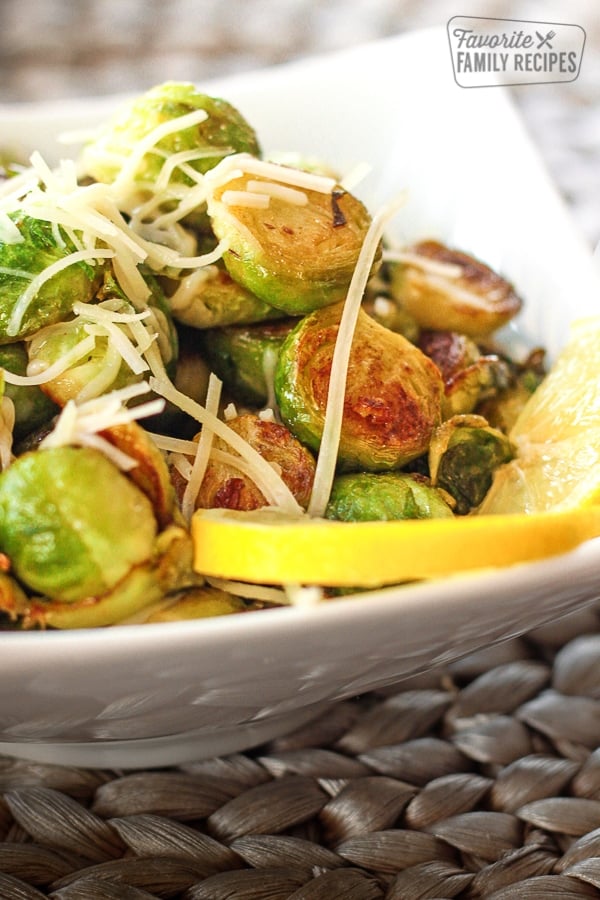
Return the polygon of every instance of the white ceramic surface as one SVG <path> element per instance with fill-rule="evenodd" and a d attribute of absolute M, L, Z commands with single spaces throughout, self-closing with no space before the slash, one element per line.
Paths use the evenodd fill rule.
<path fill-rule="evenodd" d="M 486 644 L 515 636 L 600 597 L 600 543 L 599 539 L 549 561 L 382 591 L 306 609 L 293 608 L 201 621 L 61 633 L 0 634 L 0 753 L 59 763 L 120 767 L 159 766 L 244 749 L 297 726 L 335 701 L 445 663 Z M 514 337 L 544 343 L 554 354 L 564 341 L 568 319 L 597 311 L 600 285 L 591 253 L 575 231 L 505 93 L 498 88 L 460 89 L 454 82 L 445 32 L 436 30 L 402 36 L 331 56 L 202 86 L 235 102 L 256 128 L 266 150 L 295 150 L 322 157 L 344 168 L 366 160 L 373 170 L 358 190 L 373 209 L 405 186 L 410 191 L 407 205 L 394 222 L 392 232 L 401 239 L 433 235 L 480 256 L 512 279 L 527 302 Z M 52 139 L 58 132 L 94 123 L 116 104 L 112 99 L 73 104 L 0 109 L 1 136 L 26 149 L 40 148 L 52 161 L 68 153 Z"/>

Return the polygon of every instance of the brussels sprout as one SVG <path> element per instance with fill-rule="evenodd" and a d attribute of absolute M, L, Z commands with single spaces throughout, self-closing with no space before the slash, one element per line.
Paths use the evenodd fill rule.
<path fill-rule="evenodd" d="M 302 203 L 289 202 L 284 196 L 263 194 L 268 202 L 265 207 L 226 203 L 227 198 L 246 194 L 247 177 L 242 175 L 217 186 L 208 200 L 208 211 L 215 234 L 228 245 L 223 258 L 226 267 L 235 280 L 266 303 L 291 315 L 299 315 L 336 302 L 345 298 L 370 221 L 370 216 L 362 203 L 347 191 L 337 188 L 327 194 L 312 190 L 294 191 L 306 200 Z M 268 191 L 271 187 L 289 189 L 285 184 L 285 167 L 274 167 L 282 170 L 281 185 L 258 175 L 251 184 L 253 192 Z M 379 255 L 374 264 L 375 269 L 379 264 Z"/>
<path fill-rule="evenodd" d="M 508 434 L 524 406 L 533 393 L 541 383 L 546 374 L 545 363 L 545 352 L 540 349 L 535 349 L 522 364 L 516 364 L 505 361 L 511 374 L 508 386 L 490 398 L 486 398 L 478 405 L 476 412 L 486 418 L 490 425 Z"/>
<path fill-rule="evenodd" d="M 42 391 L 57 404 L 63 407 L 69 399 L 88 400 L 107 392 L 142 380 L 146 370 L 134 372 L 120 353 L 103 322 L 103 317 L 115 313 L 115 325 L 135 346 L 137 342 L 126 320 L 119 324 L 118 317 L 135 317 L 137 313 L 133 306 L 122 298 L 122 294 L 111 277 L 99 293 L 100 304 L 91 303 L 79 308 L 80 314 L 77 318 L 49 326 L 36 333 L 29 345 L 29 364 L 36 369 L 49 367 L 89 335 L 90 331 L 95 335 L 95 345 L 91 351 L 60 374 L 44 383 Z M 153 291 L 147 304 L 152 316 L 149 332 L 158 334 L 157 341 L 163 363 L 168 371 L 174 371 L 178 348 L 177 334 L 161 291 L 154 279 L 148 279 Z"/>
<path fill-rule="evenodd" d="M 136 623 L 147 623 L 168 622 L 212 617 L 247 611 L 251 607 L 241 599 L 219 589 L 203 585 L 187 589 L 177 594 L 167 597 L 154 608 L 150 609 L 147 614 L 136 618 Z"/>
<path fill-rule="evenodd" d="M 405 261 L 391 265 L 391 292 L 423 328 L 454 331 L 477 337 L 488 335 L 510 321 L 521 309 L 522 302 L 508 282 L 482 262 L 471 256 L 435 241 L 424 241 L 406 249 Z"/>
<path fill-rule="evenodd" d="M 449 506 L 437 489 L 430 486 L 425 479 L 417 475 L 397 472 L 364 473 L 346 474 L 338 476 L 334 480 L 328 505 L 325 512 L 325 518 L 347 521 L 366 521 L 452 517 L 453 513 Z"/>
<path fill-rule="evenodd" d="M 16 440 L 21 440 L 26 435 L 34 431 L 45 423 L 49 422 L 58 411 L 58 407 L 47 397 L 39 387 L 34 385 L 26 386 L 4 383 L 4 395 L 12 400 L 15 410 L 15 416 L 14 435 Z M 0 367 L 12 373 L 22 376 L 26 374 L 28 358 L 24 343 L 20 342 L 12 344 L 0 345 Z"/>
<path fill-rule="evenodd" d="M 151 501 L 154 514 L 160 526 L 165 527 L 177 517 L 175 492 L 171 481 L 170 474 L 165 458 L 145 429 L 134 421 L 125 424 L 111 427 L 100 432 L 100 436 L 135 461 L 136 465 L 127 471 L 127 475 Z"/>
<path fill-rule="evenodd" d="M 297 319 L 287 319 L 281 322 L 247 326 L 234 326 L 203 332 L 199 335 L 199 347 L 214 373 L 223 381 L 225 386 L 234 396 L 236 400 L 256 406 L 264 406 L 272 396 L 272 371 L 282 343 L 296 323 Z"/>
<path fill-rule="evenodd" d="M 128 574 L 131 568 L 145 562 L 152 556 L 157 527 L 150 503 L 137 487 L 98 451 L 84 448 L 60 447 L 32 452 L 19 457 L 0 477 L 0 549 L 7 555 L 18 578 L 33 590 L 51 598 L 67 602 L 103 595 Z"/>
<path fill-rule="evenodd" d="M 433 435 L 429 452 L 429 463 L 432 483 L 448 492 L 455 500 L 457 514 L 465 514 L 477 507 L 483 500 L 491 485 L 493 474 L 497 467 L 513 458 L 514 450 L 506 435 L 490 426 L 483 417 L 475 415 L 453 416 L 442 424 Z"/>
<path fill-rule="evenodd" d="M 233 280 L 222 264 L 216 264 L 203 267 L 182 278 L 175 292 L 170 296 L 169 301 L 173 316 L 179 322 L 198 329 L 206 329 L 235 324 L 246 324 L 280 318 L 285 314 L 269 305 Z"/>
<path fill-rule="evenodd" d="M 315 462 L 310 452 L 281 424 L 264 420 L 253 414 L 244 414 L 229 420 L 227 425 L 245 440 L 279 471 L 282 478 L 301 506 L 306 507 L 310 499 L 315 469 Z M 252 479 L 230 463 L 212 456 L 209 462 L 195 504 L 195 508 L 225 508 L 241 510 L 259 509 L 267 504 L 265 498 Z M 230 455 L 238 455 L 224 442 L 218 438 L 212 443 L 215 451 L 224 451 Z M 181 497 L 185 485 L 175 473 L 173 477 L 176 489 Z"/>
<path fill-rule="evenodd" d="M 367 284 L 367 295 L 362 305 L 365 312 L 378 323 L 390 330 L 403 335 L 408 340 L 412 343 L 418 343 L 420 329 L 414 318 L 393 298 L 376 290 L 374 294 L 371 286 Z"/>
<path fill-rule="evenodd" d="M 361 310 L 358 317 L 349 363 L 339 453 L 340 468 L 347 470 L 365 469 L 374 471 L 398 468 L 427 451 L 433 429 L 440 423 L 443 385 L 439 370 L 429 358 L 403 337 L 379 325 Z M 275 373 L 275 392 L 282 418 L 298 439 L 316 451 L 319 447 L 323 430 L 333 353 L 343 306 L 339 304 L 313 313 L 301 320 L 282 345 Z"/>
<path fill-rule="evenodd" d="M 187 159 L 186 165 L 203 174 L 218 163 L 224 155 L 243 151 L 259 156 L 260 151 L 255 132 L 240 113 L 227 101 L 202 94 L 191 82 L 167 82 L 153 88 L 122 109 L 82 151 L 80 162 L 83 172 L 97 181 L 111 184 L 138 144 L 156 128 L 190 113 L 203 110 L 208 114 L 205 120 L 184 129 L 173 131 L 161 138 L 153 149 L 144 155 L 134 175 L 139 182 L 155 183 L 166 160 L 174 154 L 186 151 L 198 154 Z M 192 178 L 180 167 L 176 167 L 171 176 L 171 183 L 194 184 Z"/>
<path fill-rule="evenodd" d="M 0 307 L 0 343 L 5 343 L 27 337 L 43 327 L 63 320 L 68 317 L 75 301 L 88 302 L 94 295 L 98 287 L 103 269 L 102 263 L 92 266 L 87 262 L 79 261 L 67 266 L 42 283 L 29 302 L 25 300 L 26 291 L 34 278 L 50 266 L 66 258 L 77 249 L 64 233 L 59 240 L 51 223 L 42 221 L 13 212 L 10 217 L 19 230 L 22 240 L 14 243 L 0 242 L 0 293 L 2 300 Z"/>
<path fill-rule="evenodd" d="M 448 331 L 436 331 L 426 330 L 421 333 L 418 343 L 419 348 L 435 362 L 443 376 L 445 389 L 442 404 L 442 416 L 446 419 L 454 415 L 471 413 L 484 400 L 495 395 L 509 385 L 510 373 L 507 363 L 495 354 L 482 355 L 476 343 L 467 336 Z"/>

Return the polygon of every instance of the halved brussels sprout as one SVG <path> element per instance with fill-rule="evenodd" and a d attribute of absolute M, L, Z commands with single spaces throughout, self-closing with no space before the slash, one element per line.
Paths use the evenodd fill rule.
<path fill-rule="evenodd" d="M 293 189 L 302 202 L 291 202 L 277 193 L 275 189 L 291 190 L 285 183 L 285 167 L 277 167 L 282 169 L 281 184 L 261 176 L 252 177 L 248 191 L 248 176 L 237 177 L 217 186 L 208 200 L 208 211 L 213 229 L 219 239 L 226 241 L 228 248 L 223 255 L 223 261 L 234 279 L 266 303 L 291 315 L 299 315 L 337 302 L 345 297 L 356 265 L 359 253 L 371 220 L 366 208 L 356 197 L 341 188 L 326 193 L 310 190 Z M 250 206 L 243 202 L 244 195 L 262 192 L 269 205 Z M 379 255 L 374 264 L 374 270 L 379 264 Z M 232 202 L 228 198 L 242 197 Z"/>
<path fill-rule="evenodd" d="M 0 476 L 0 549 L 9 558 L 13 572 L 30 590 L 56 600 L 71 602 L 101 596 L 111 590 L 133 570 L 153 559 L 157 525 L 150 502 L 135 485 L 98 451 L 86 448 L 59 447 L 31 452 L 18 457 Z"/>
<path fill-rule="evenodd" d="M 392 293 L 423 328 L 454 331 L 477 337 L 488 335 L 510 321 L 521 309 L 522 302 L 515 292 L 513 286 L 484 263 L 467 254 L 447 247 L 436 241 L 428 240 L 407 248 L 405 261 L 390 265 Z"/>
<path fill-rule="evenodd" d="M 43 327 L 63 320 L 68 317 L 75 301 L 88 302 L 94 295 L 100 282 L 104 265 L 101 261 L 94 265 L 84 261 L 78 261 L 60 270 L 41 284 L 30 301 L 21 308 L 26 292 L 34 278 L 50 266 L 66 258 L 77 249 L 65 234 L 57 235 L 52 224 L 17 213 L 11 213 L 10 217 L 21 235 L 21 241 L 8 243 L 0 241 L 0 342 L 5 343 L 28 337 Z"/>
<path fill-rule="evenodd" d="M 167 159 L 175 153 L 190 151 L 190 158 L 186 158 L 185 165 L 201 173 L 208 171 L 226 155 L 238 152 L 247 152 L 259 156 L 260 150 L 255 132 L 238 110 L 227 101 L 203 94 L 192 83 L 170 81 L 155 87 L 135 99 L 121 110 L 82 151 L 80 163 L 82 170 L 97 181 L 109 183 L 114 180 L 138 144 L 157 127 L 191 113 L 202 110 L 208 114 L 205 120 L 186 128 L 170 132 L 159 140 L 154 148 L 145 154 L 136 170 L 135 177 L 139 182 L 155 183 Z M 170 180 L 175 183 L 193 184 L 193 180 L 185 171 L 185 167 L 176 166 Z"/>
<path fill-rule="evenodd" d="M 215 327 L 237 324 L 246 324 L 280 318 L 285 314 L 269 305 L 245 288 L 231 277 L 222 264 L 218 263 L 201 268 L 183 277 L 169 300 L 173 317 L 179 322 L 198 329 L 211 329 Z"/>
<path fill-rule="evenodd" d="M 156 606 L 148 610 L 148 614 L 136 617 L 136 623 L 147 623 L 168 622 L 206 618 L 242 612 L 246 612 L 251 606 L 238 597 L 216 588 L 205 585 L 199 585 L 167 597 Z"/>
<path fill-rule="evenodd" d="M 330 497 L 325 513 L 326 518 L 344 521 L 364 521 L 435 518 L 452 517 L 453 513 L 440 491 L 430 485 L 422 476 L 398 472 L 362 473 L 338 475 L 334 480 Z"/>
<path fill-rule="evenodd" d="M 497 429 L 490 427 L 486 419 L 477 415 L 458 415 L 447 420 L 434 432 L 429 452 L 429 465 L 432 484 L 445 490 L 456 502 L 457 514 L 466 514 L 482 502 L 491 485 L 493 474 L 497 467 L 513 458 L 514 450 L 507 436 Z"/>
<path fill-rule="evenodd" d="M 508 434 L 524 406 L 546 375 L 545 358 L 545 352 L 538 348 L 530 353 L 524 363 L 516 364 L 505 360 L 511 374 L 509 384 L 502 390 L 489 398 L 485 398 L 478 406 L 476 411 L 487 419 L 490 425 Z"/>
<path fill-rule="evenodd" d="M 347 470 L 365 469 L 375 471 L 399 468 L 427 451 L 433 430 L 440 423 L 443 383 L 437 366 L 416 347 L 403 337 L 379 325 L 361 310 L 358 317 L 348 369 L 339 455 L 340 468 Z M 343 304 L 338 304 L 315 312 L 302 319 L 282 345 L 275 373 L 275 392 L 282 418 L 298 439 L 316 451 L 319 447 L 322 436 L 333 355 Z"/>
<path fill-rule="evenodd" d="M 482 354 L 474 340 L 465 335 L 454 332 L 425 330 L 421 334 L 417 345 L 433 360 L 441 371 L 444 382 L 444 397 L 442 401 L 442 416 L 446 419 L 454 415 L 471 413 L 484 400 L 497 394 L 508 386 L 510 379 L 510 372 L 507 363 L 495 354 Z"/>
<path fill-rule="evenodd" d="M 309 501 L 314 478 L 315 462 L 311 454 L 291 433 L 285 426 L 248 413 L 230 419 L 226 424 L 274 466 L 301 506 L 306 507 Z M 202 484 L 196 499 L 195 508 L 224 508 L 242 510 L 258 509 L 268 504 L 266 499 L 252 479 L 234 465 L 213 455 L 209 461 Z M 217 437 L 212 444 L 215 451 L 223 451 L 234 458 L 238 454 Z M 177 492 L 182 496 L 185 485 L 175 472 L 173 478 Z"/>
<path fill-rule="evenodd" d="M 20 440 L 44 424 L 50 421 L 58 411 L 58 407 L 38 386 L 32 385 L 27 386 L 4 383 L 4 395 L 12 400 L 15 410 L 15 416 L 14 435 L 16 440 Z M 12 373 L 23 376 L 26 374 L 28 359 L 27 351 L 23 342 L 0 345 L 0 367 Z"/>
<path fill-rule="evenodd" d="M 256 406 L 264 406 L 272 395 L 272 374 L 281 345 L 298 320 L 288 318 L 280 322 L 242 326 L 234 326 L 202 332 L 197 338 L 200 349 L 211 368 L 237 400 Z"/>
<path fill-rule="evenodd" d="M 412 343 L 418 344 L 420 328 L 416 321 L 397 300 L 374 288 L 370 282 L 367 286 L 367 292 L 362 304 L 364 311 L 379 324 L 394 332 L 401 334 Z M 372 281 L 378 282 L 378 274 Z"/>

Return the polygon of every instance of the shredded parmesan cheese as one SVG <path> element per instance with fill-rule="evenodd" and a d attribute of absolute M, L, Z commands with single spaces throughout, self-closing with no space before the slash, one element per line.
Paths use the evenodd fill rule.
<path fill-rule="evenodd" d="M 266 460 L 249 444 L 223 422 L 189 397 L 176 389 L 174 385 L 165 378 L 150 377 L 149 382 L 152 389 L 203 425 L 207 425 L 217 435 L 237 451 L 250 467 L 251 477 L 272 506 L 274 505 L 291 514 L 302 515 L 303 511 L 291 491 Z"/>
<path fill-rule="evenodd" d="M 202 429 L 198 443 L 197 450 L 188 482 L 184 491 L 181 507 L 184 518 L 189 522 L 194 511 L 196 499 L 206 472 L 211 452 L 214 433 L 207 424 Z M 218 412 L 222 386 L 222 382 L 211 372 L 208 385 L 206 400 L 206 409 L 208 413 L 216 417 Z"/>
<path fill-rule="evenodd" d="M 413 252 L 389 249 L 383 251 L 383 260 L 390 262 L 397 262 L 411 265 L 433 274 L 448 278 L 455 279 L 460 277 L 463 273 L 463 269 L 460 265 L 441 261 Z"/>
<path fill-rule="evenodd" d="M 17 336 L 22 324 L 23 319 L 30 305 L 37 295 L 44 284 L 57 274 L 70 266 L 83 261 L 92 263 L 100 259 L 111 258 L 114 254 L 112 250 L 93 249 L 74 252 L 50 265 L 33 278 L 16 303 L 11 314 L 7 327 L 7 335 L 12 336 Z"/>
<path fill-rule="evenodd" d="M 206 174 L 205 178 L 212 191 L 245 173 L 260 176 L 273 181 L 300 188 L 326 194 L 331 193 L 337 182 L 333 178 L 293 168 L 262 160 L 245 153 L 241 153 L 228 156 Z"/>
<path fill-rule="evenodd" d="M 354 332 L 365 288 L 377 249 L 387 223 L 405 202 L 406 196 L 403 191 L 399 196 L 384 206 L 373 218 L 364 240 L 350 284 L 339 327 L 333 354 L 323 431 L 308 512 L 310 516 L 323 517 L 327 505 L 336 468 L 343 413 L 348 366 Z"/>
<path fill-rule="evenodd" d="M 265 193 L 254 193 L 247 190 L 225 190 L 221 196 L 221 202 L 228 206 L 237 206 L 253 208 L 268 208 L 270 201 L 270 197 Z"/>
<path fill-rule="evenodd" d="M 95 338 L 90 335 L 79 342 L 52 365 L 45 367 L 38 365 L 28 365 L 28 375 L 21 376 L 4 369 L 3 374 L 4 380 L 8 383 L 21 386 L 41 385 L 52 380 L 60 375 L 76 362 L 94 350 L 95 344 Z"/>
<path fill-rule="evenodd" d="M 141 382 L 79 404 L 70 399 L 63 408 L 53 430 L 40 443 L 41 449 L 68 445 L 90 447 L 102 452 L 121 469 L 127 470 L 137 465 L 137 461 L 124 453 L 101 436 L 98 432 L 161 412 L 164 407 L 164 400 L 157 399 L 128 408 L 122 404 L 129 399 L 147 392 L 150 388 L 146 382 Z"/>
<path fill-rule="evenodd" d="M 249 180 L 246 184 L 246 188 L 248 192 L 255 192 L 258 194 L 264 194 L 270 197 L 276 198 L 293 205 L 303 206 L 308 204 L 308 199 L 307 194 L 303 191 L 270 181 Z M 227 191 L 224 193 L 233 193 Z"/>
<path fill-rule="evenodd" d="M 285 591 L 278 588 L 213 577 L 207 577 L 205 581 L 213 587 L 246 599 L 253 599 L 279 605 L 288 605 L 290 602 Z"/>
<path fill-rule="evenodd" d="M 200 124 L 208 118 L 206 110 L 196 110 L 190 113 L 162 123 L 137 142 L 134 151 L 128 158 L 114 182 L 114 188 L 117 193 L 121 190 L 126 190 L 134 179 L 136 173 L 145 155 L 153 150 L 156 144 L 169 135 Z"/>

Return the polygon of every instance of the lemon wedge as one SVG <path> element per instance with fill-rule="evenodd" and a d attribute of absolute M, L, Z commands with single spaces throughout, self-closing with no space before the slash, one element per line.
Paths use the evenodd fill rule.
<path fill-rule="evenodd" d="M 515 459 L 498 469 L 489 492 L 479 510 L 480 515 L 499 514 L 534 514 L 550 511 L 556 512 L 583 508 L 600 500 L 600 316 L 578 320 L 572 325 L 568 342 L 547 377 L 531 397 L 518 417 L 509 435 L 517 451 Z"/>
<path fill-rule="evenodd" d="M 600 417 L 600 316 L 574 324 L 568 343 L 547 378 L 529 400 L 509 435 L 517 448 L 517 458 L 498 469 L 492 487 L 477 515 L 448 519 L 405 520 L 390 522 L 339 522 L 305 516 L 291 517 L 272 509 L 243 512 L 215 509 L 197 511 L 192 520 L 196 570 L 206 575 L 266 584 L 297 583 L 344 587 L 375 587 L 413 580 L 447 576 L 462 571 L 512 565 L 567 552 L 589 538 L 600 535 Z"/>

